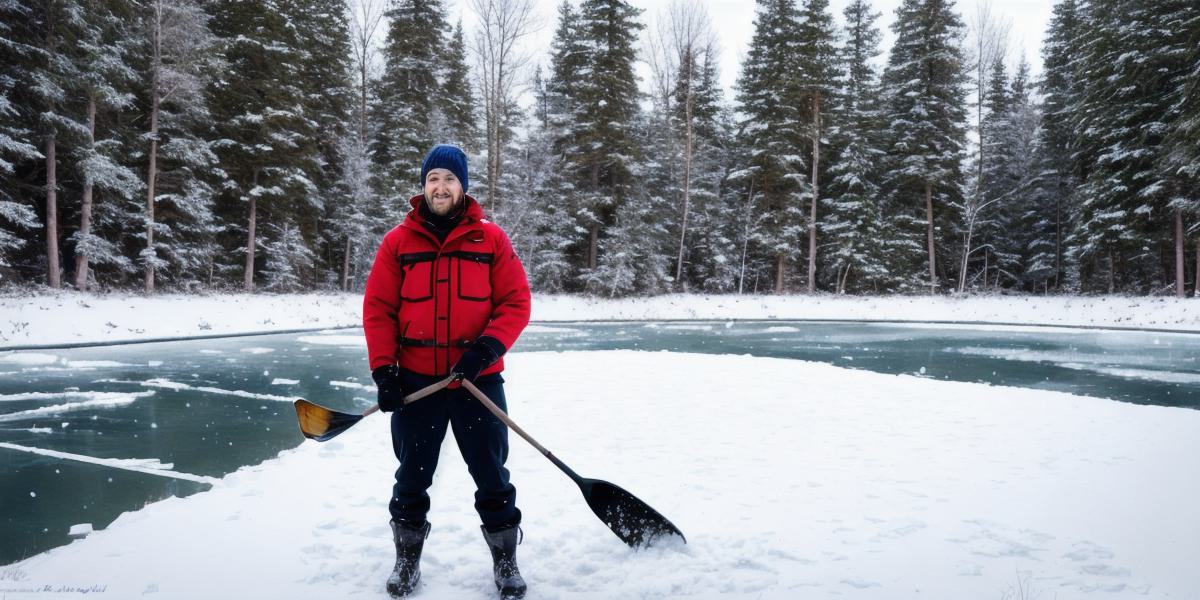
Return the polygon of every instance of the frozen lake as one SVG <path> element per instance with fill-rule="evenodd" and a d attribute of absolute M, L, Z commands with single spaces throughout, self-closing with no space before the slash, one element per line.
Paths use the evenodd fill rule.
<path fill-rule="evenodd" d="M 171 495 L 187 495 L 207 488 L 205 481 L 270 458 L 300 442 L 290 401 L 301 396 L 342 410 L 363 409 L 371 404 L 374 391 L 365 368 L 365 346 L 356 330 L 0 354 L 0 565 L 67 543 L 71 525 L 89 523 L 99 530 L 123 512 Z M 631 349 L 755 355 L 819 361 L 847 367 L 933 378 L 1057 390 L 1135 403 L 1198 408 L 1200 403 L 1200 335 L 1030 328 L 1024 329 L 771 321 L 767 322 L 691 322 L 532 325 L 513 351 Z M 747 379 L 773 375 L 746 373 Z"/>

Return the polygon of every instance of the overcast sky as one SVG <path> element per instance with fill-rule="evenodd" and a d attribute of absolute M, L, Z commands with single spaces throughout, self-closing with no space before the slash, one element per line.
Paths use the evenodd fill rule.
<path fill-rule="evenodd" d="M 733 99 L 732 87 L 739 74 L 741 61 L 747 52 L 752 39 L 755 10 L 755 0 L 628 0 L 633 6 L 643 9 L 641 21 L 648 26 L 643 32 L 649 31 L 673 1 L 693 1 L 702 3 L 709 14 L 722 48 L 721 78 L 726 88 L 728 101 Z M 1005 0 L 1001 2 L 991 2 L 993 16 L 1011 22 L 1009 64 L 1014 67 L 1023 51 L 1035 76 L 1041 72 L 1040 44 L 1050 17 L 1053 4 L 1052 0 Z M 541 29 L 527 38 L 526 46 L 537 62 L 547 66 L 549 48 L 556 25 L 559 0 L 534 0 L 541 24 Z M 890 28 L 901 0 L 873 0 L 874 8 L 882 14 L 877 23 L 883 33 L 881 63 L 886 60 L 887 52 L 895 37 Z M 469 0 L 446 0 L 453 21 L 462 18 L 469 36 L 475 21 L 469 9 Z M 969 25 L 983 0 L 958 0 L 958 12 Z M 837 23 L 842 24 L 842 13 L 849 0 L 829 0 Z M 642 64 L 638 69 L 644 84 L 649 70 Z M 572 0 L 577 7 L 580 0 Z"/>

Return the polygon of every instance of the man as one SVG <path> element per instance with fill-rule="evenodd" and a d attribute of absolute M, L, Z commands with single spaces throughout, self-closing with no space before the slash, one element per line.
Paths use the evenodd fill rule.
<path fill-rule="evenodd" d="M 380 410 L 391 413 L 392 446 L 400 462 L 389 507 L 397 557 L 386 587 L 394 598 L 412 593 L 420 579 L 419 562 L 423 544 L 431 529 L 426 517 L 430 504 L 428 493 L 448 424 L 477 487 L 475 502 L 484 536 L 493 557 L 495 582 L 503 598 L 522 598 L 526 589 L 515 560 L 521 514 L 515 503 L 515 489 L 504 466 L 508 454 L 507 427 L 457 383 L 469 379 L 504 411 L 503 356 L 529 322 L 530 292 L 524 269 L 503 230 L 485 219 L 481 206 L 466 193 L 469 183 L 465 152 L 455 146 L 437 145 L 426 156 L 421 167 L 422 194 L 409 199 L 413 209 L 403 222 L 385 235 L 367 281 L 364 302 L 364 325 L 373 377 L 377 385 Z M 443 391 L 405 406 L 403 397 L 454 373 L 458 379 Z"/>

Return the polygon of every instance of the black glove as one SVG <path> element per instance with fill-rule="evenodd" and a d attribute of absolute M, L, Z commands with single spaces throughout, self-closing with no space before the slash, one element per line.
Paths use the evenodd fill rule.
<path fill-rule="evenodd" d="M 395 364 L 378 367 L 372 371 L 372 377 L 377 385 L 378 391 L 378 404 L 382 412 L 402 411 L 404 407 L 403 399 L 404 393 L 402 382 L 402 370 Z"/>
<path fill-rule="evenodd" d="M 481 372 L 495 363 L 506 351 L 504 345 L 496 339 L 489 336 L 481 336 L 472 344 L 451 369 L 452 373 L 459 376 L 459 379 L 464 379 L 473 382 Z"/>

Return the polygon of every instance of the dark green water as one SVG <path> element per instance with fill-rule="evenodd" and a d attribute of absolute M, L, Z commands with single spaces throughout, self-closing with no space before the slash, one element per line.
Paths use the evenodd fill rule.
<path fill-rule="evenodd" d="M 373 402 L 363 343 L 359 331 L 293 334 L 0 354 L 0 442 L 97 458 L 156 459 L 180 473 L 216 477 L 271 458 L 302 441 L 289 398 L 302 396 L 340 410 L 362 410 Z M 1057 390 L 1142 404 L 1200 408 L 1200 335 L 1043 329 L 1024 331 L 869 324 L 777 322 L 575 323 L 531 327 L 512 351 L 632 349 L 756 355 L 819 361 L 846 367 L 935 378 Z M 69 526 L 86 522 L 101 530 L 122 513 L 173 495 L 185 496 L 208 488 L 207 484 L 0 448 L 0 565 L 67 543 Z M 130 394 L 151 392 L 124 404 L 58 410 L 51 415 L 20 412 L 102 398 L 94 393 Z M 58 394 L 21 400 L 18 395 L 32 393 Z"/>

